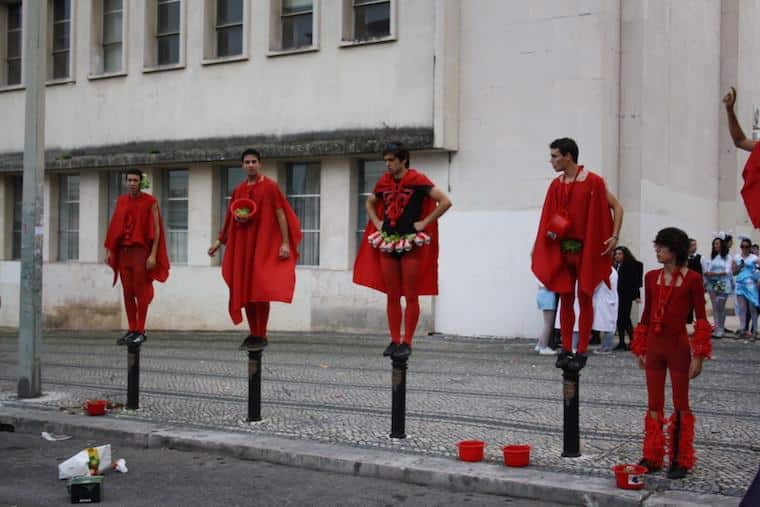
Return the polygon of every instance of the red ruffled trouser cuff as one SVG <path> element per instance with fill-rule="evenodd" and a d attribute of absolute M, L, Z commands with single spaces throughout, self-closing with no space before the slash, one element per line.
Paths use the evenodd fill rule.
<path fill-rule="evenodd" d="M 644 324 L 638 324 L 634 330 L 634 334 L 633 339 L 630 345 L 630 350 L 637 356 L 646 356 L 647 345 L 648 325 Z"/>
<path fill-rule="evenodd" d="M 694 328 L 694 332 L 690 340 L 691 351 L 693 357 L 711 358 L 712 350 L 711 338 L 713 329 L 713 326 L 706 320 L 696 320 Z"/>

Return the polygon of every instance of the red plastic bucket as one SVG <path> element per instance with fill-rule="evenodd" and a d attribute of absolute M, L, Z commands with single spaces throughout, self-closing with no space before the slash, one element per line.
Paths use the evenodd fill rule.
<path fill-rule="evenodd" d="M 461 441 L 457 444 L 460 460 L 470 462 L 477 462 L 483 460 L 484 454 L 485 442 L 477 440 L 469 440 L 465 441 Z"/>
<path fill-rule="evenodd" d="M 527 445 L 507 445 L 502 448 L 503 452 L 504 460 L 506 466 L 515 467 L 524 467 L 528 465 L 530 461 L 530 454 L 531 446 Z"/>
<path fill-rule="evenodd" d="M 107 400 L 87 400 L 85 403 L 85 409 L 90 416 L 95 416 L 104 415 L 106 411 Z"/>
<path fill-rule="evenodd" d="M 612 467 L 612 471 L 615 473 L 616 483 L 617 487 L 623 489 L 630 489 L 634 490 L 641 489 L 644 487 L 643 475 L 648 471 L 646 467 L 634 464 L 620 464 Z"/>

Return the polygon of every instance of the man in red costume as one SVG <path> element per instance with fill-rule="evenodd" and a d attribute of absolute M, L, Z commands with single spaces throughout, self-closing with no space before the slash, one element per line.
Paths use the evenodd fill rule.
<path fill-rule="evenodd" d="M 616 247 L 623 216 L 623 208 L 613 194 L 607 190 L 604 180 L 598 175 L 577 164 L 579 150 L 575 141 L 569 138 L 560 138 L 550 144 L 551 162 L 554 170 L 563 174 L 553 180 L 547 192 L 532 254 L 532 271 L 547 289 L 560 295 L 561 302 L 560 323 L 563 351 L 557 356 L 556 367 L 578 371 L 585 366 L 593 319 L 592 294 L 602 280 L 609 284 L 611 258 L 610 254 Z M 579 340 L 577 354 L 572 351 L 572 334 L 575 321 L 574 306 L 576 282 L 578 286 L 579 311 Z"/>
<path fill-rule="evenodd" d="M 240 346 L 240 350 L 260 350 L 267 345 L 267 326 L 271 301 L 291 303 L 295 286 L 295 268 L 298 257 L 298 246 L 302 236 L 299 220 L 275 181 L 260 174 L 261 154 L 253 149 L 246 149 L 241 156 L 242 165 L 248 177 L 233 190 L 224 224 L 217 241 L 208 249 L 208 255 L 213 256 L 222 243 L 226 245 L 222 263 L 222 276 L 230 290 L 229 313 L 235 325 L 242 322 L 242 309 L 246 312 L 250 333 Z"/>
<path fill-rule="evenodd" d="M 645 416 L 645 436 L 641 464 L 650 472 L 662 469 L 666 447 L 669 455 L 669 468 L 667 476 L 672 479 L 682 479 L 695 463 L 693 443 L 695 418 L 690 410 L 688 397 L 689 381 L 700 375 L 704 358 L 710 358 L 712 327 L 706 319 L 704 289 L 701 275 L 687 268 L 689 239 L 685 231 L 670 227 L 658 232 L 654 242 L 658 262 L 663 263 L 663 268 L 650 271 L 645 275 L 645 305 L 641 320 L 635 330 L 631 350 L 638 358 L 639 366 L 646 371 L 648 402 L 648 412 Z M 664 414 L 664 393 L 667 370 L 670 370 L 674 413 L 668 421 L 668 435 L 663 434 Z M 689 339 L 685 323 L 686 318 L 693 307 L 696 317 L 693 336 Z"/>
<path fill-rule="evenodd" d="M 420 315 L 419 295 L 437 295 L 438 226 L 436 221 L 452 206 L 449 198 L 422 173 L 409 167 L 409 151 L 400 143 L 391 143 L 382 151 L 387 170 L 379 179 L 365 204 L 369 219 L 354 267 L 353 282 L 380 291 L 387 295 L 387 316 L 391 340 L 382 355 L 400 359 L 410 357 L 413 337 Z M 401 296 L 405 297 L 406 307 L 403 317 L 404 325 L 403 342 L 401 335 L 402 312 L 401 305 Z"/>
<path fill-rule="evenodd" d="M 735 146 L 751 153 L 746 163 L 742 174 L 744 182 L 741 192 L 748 214 L 754 227 L 760 230 L 760 142 L 754 141 L 746 137 L 739 123 L 734 110 L 737 94 L 734 87 L 730 87 L 729 92 L 724 96 L 723 102 L 727 111 L 729 131 Z"/>
<path fill-rule="evenodd" d="M 145 324 L 149 305 L 154 294 L 152 282 L 156 280 L 163 283 L 168 277 L 170 267 L 165 244 L 165 234 L 157 200 L 151 195 L 141 191 L 142 171 L 135 169 L 129 169 L 126 174 L 127 193 L 119 197 L 107 232 L 105 244 L 106 252 L 106 262 L 114 271 L 114 286 L 118 277 L 121 281 L 129 329 L 122 337 L 117 340 L 117 345 L 138 345 L 147 340 Z"/>

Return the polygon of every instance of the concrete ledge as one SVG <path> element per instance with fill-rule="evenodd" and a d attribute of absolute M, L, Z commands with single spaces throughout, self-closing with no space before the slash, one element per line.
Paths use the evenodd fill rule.
<path fill-rule="evenodd" d="M 615 488 L 613 480 L 543 471 L 529 468 L 515 469 L 487 463 L 466 463 L 443 458 L 394 453 L 389 451 L 289 439 L 256 433 L 207 430 L 114 417 L 88 417 L 32 407 L 21 407 L 22 403 L 0 405 L 0 423 L 13 425 L 16 431 L 24 433 L 54 432 L 145 448 L 169 448 L 191 451 L 204 451 L 249 460 L 255 460 L 316 470 L 391 480 L 468 492 L 474 492 L 540 500 L 559 504 L 603 506 L 645 506 L 686 505 L 734 506 L 739 504 L 739 498 L 678 492 L 625 491 Z"/>

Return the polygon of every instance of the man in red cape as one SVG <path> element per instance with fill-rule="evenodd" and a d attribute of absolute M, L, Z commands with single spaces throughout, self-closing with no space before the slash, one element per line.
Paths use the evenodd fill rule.
<path fill-rule="evenodd" d="M 387 315 L 391 341 L 382 354 L 394 358 L 408 358 L 411 353 L 412 340 L 419 319 L 420 309 L 418 295 L 437 295 L 438 228 L 436 220 L 451 207 L 451 202 L 444 192 L 436 187 L 423 173 L 409 167 L 409 151 L 400 143 L 390 143 L 382 153 L 388 171 L 382 175 L 365 203 L 369 219 L 354 266 L 353 282 L 380 291 L 387 295 Z M 401 336 L 402 310 L 400 301 L 402 294 L 407 302 L 403 317 L 404 325 L 403 342 Z"/>
<path fill-rule="evenodd" d="M 550 143 L 551 161 L 554 171 L 563 173 L 553 180 L 547 192 L 532 254 L 532 272 L 548 290 L 559 294 L 561 299 L 560 322 L 563 351 L 558 355 L 556 367 L 578 371 L 585 366 L 593 319 L 592 295 L 596 287 L 603 281 L 609 286 L 611 259 L 610 254 L 616 247 L 623 214 L 623 208 L 613 194 L 607 190 L 604 180 L 598 175 L 577 164 L 579 149 L 574 139 L 562 138 Z M 579 340 L 577 354 L 572 351 L 572 335 L 575 322 L 574 303 L 576 282 L 578 286 L 579 311 Z M 613 209 L 614 221 L 609 210 Z"/>
<path fill-rule="evenodd" d="M 164 282 L 168 278 L 170 265 L 166 250 L 164 229 L 156 197 L 140 191 L 143 172 L 135 168 L 126 172 L 127 193 L 119 197 L 107 233 L 105 242 L 106 254 L 106 262 L 114 271 L 113 285 L 120 277 L 123 290 L 125 309 L 130 329 L 117 341 L 117 345 L 138 345 L 146 341 L 145 326 L 148 308 L 154 296 L 152 281 Z"/>
<path fill-rule="evenodd" d="M 275 181 L 260 174 L 261 154 L 253 149 L 248 149 L 241 155 L 241 161 L 248 177 L 233 190 L 224 224 L 217 241 L 209 248 L 208 255 L 213 256 L 222 243 L 226 245 L 222 263 L 222 276 L 230 290 L 229 313 L 235 325 L 242 322 L 242 309 L 246 313 L 250 334 L 240 346 L 241 350 L 260 350 L 267 345 L 266 333 L 271 301 L 291 303 L 295 286 L 295 268 L 298 257 L 298 248 L 302 235 L 298 218 Z"/>
<path fill-rule="evenodd" d="M 734 111 L 737 93 L 734 87 L 731 87 L 723 99 L 728 118 L 729 132 L 736 147 L 751 152 L 743 170 L 742 175 L 744 182 L 741 192 L 750 220 L 755 228 L 760 229 L 760 143 L 747 138 L 742 130 Z"/>

